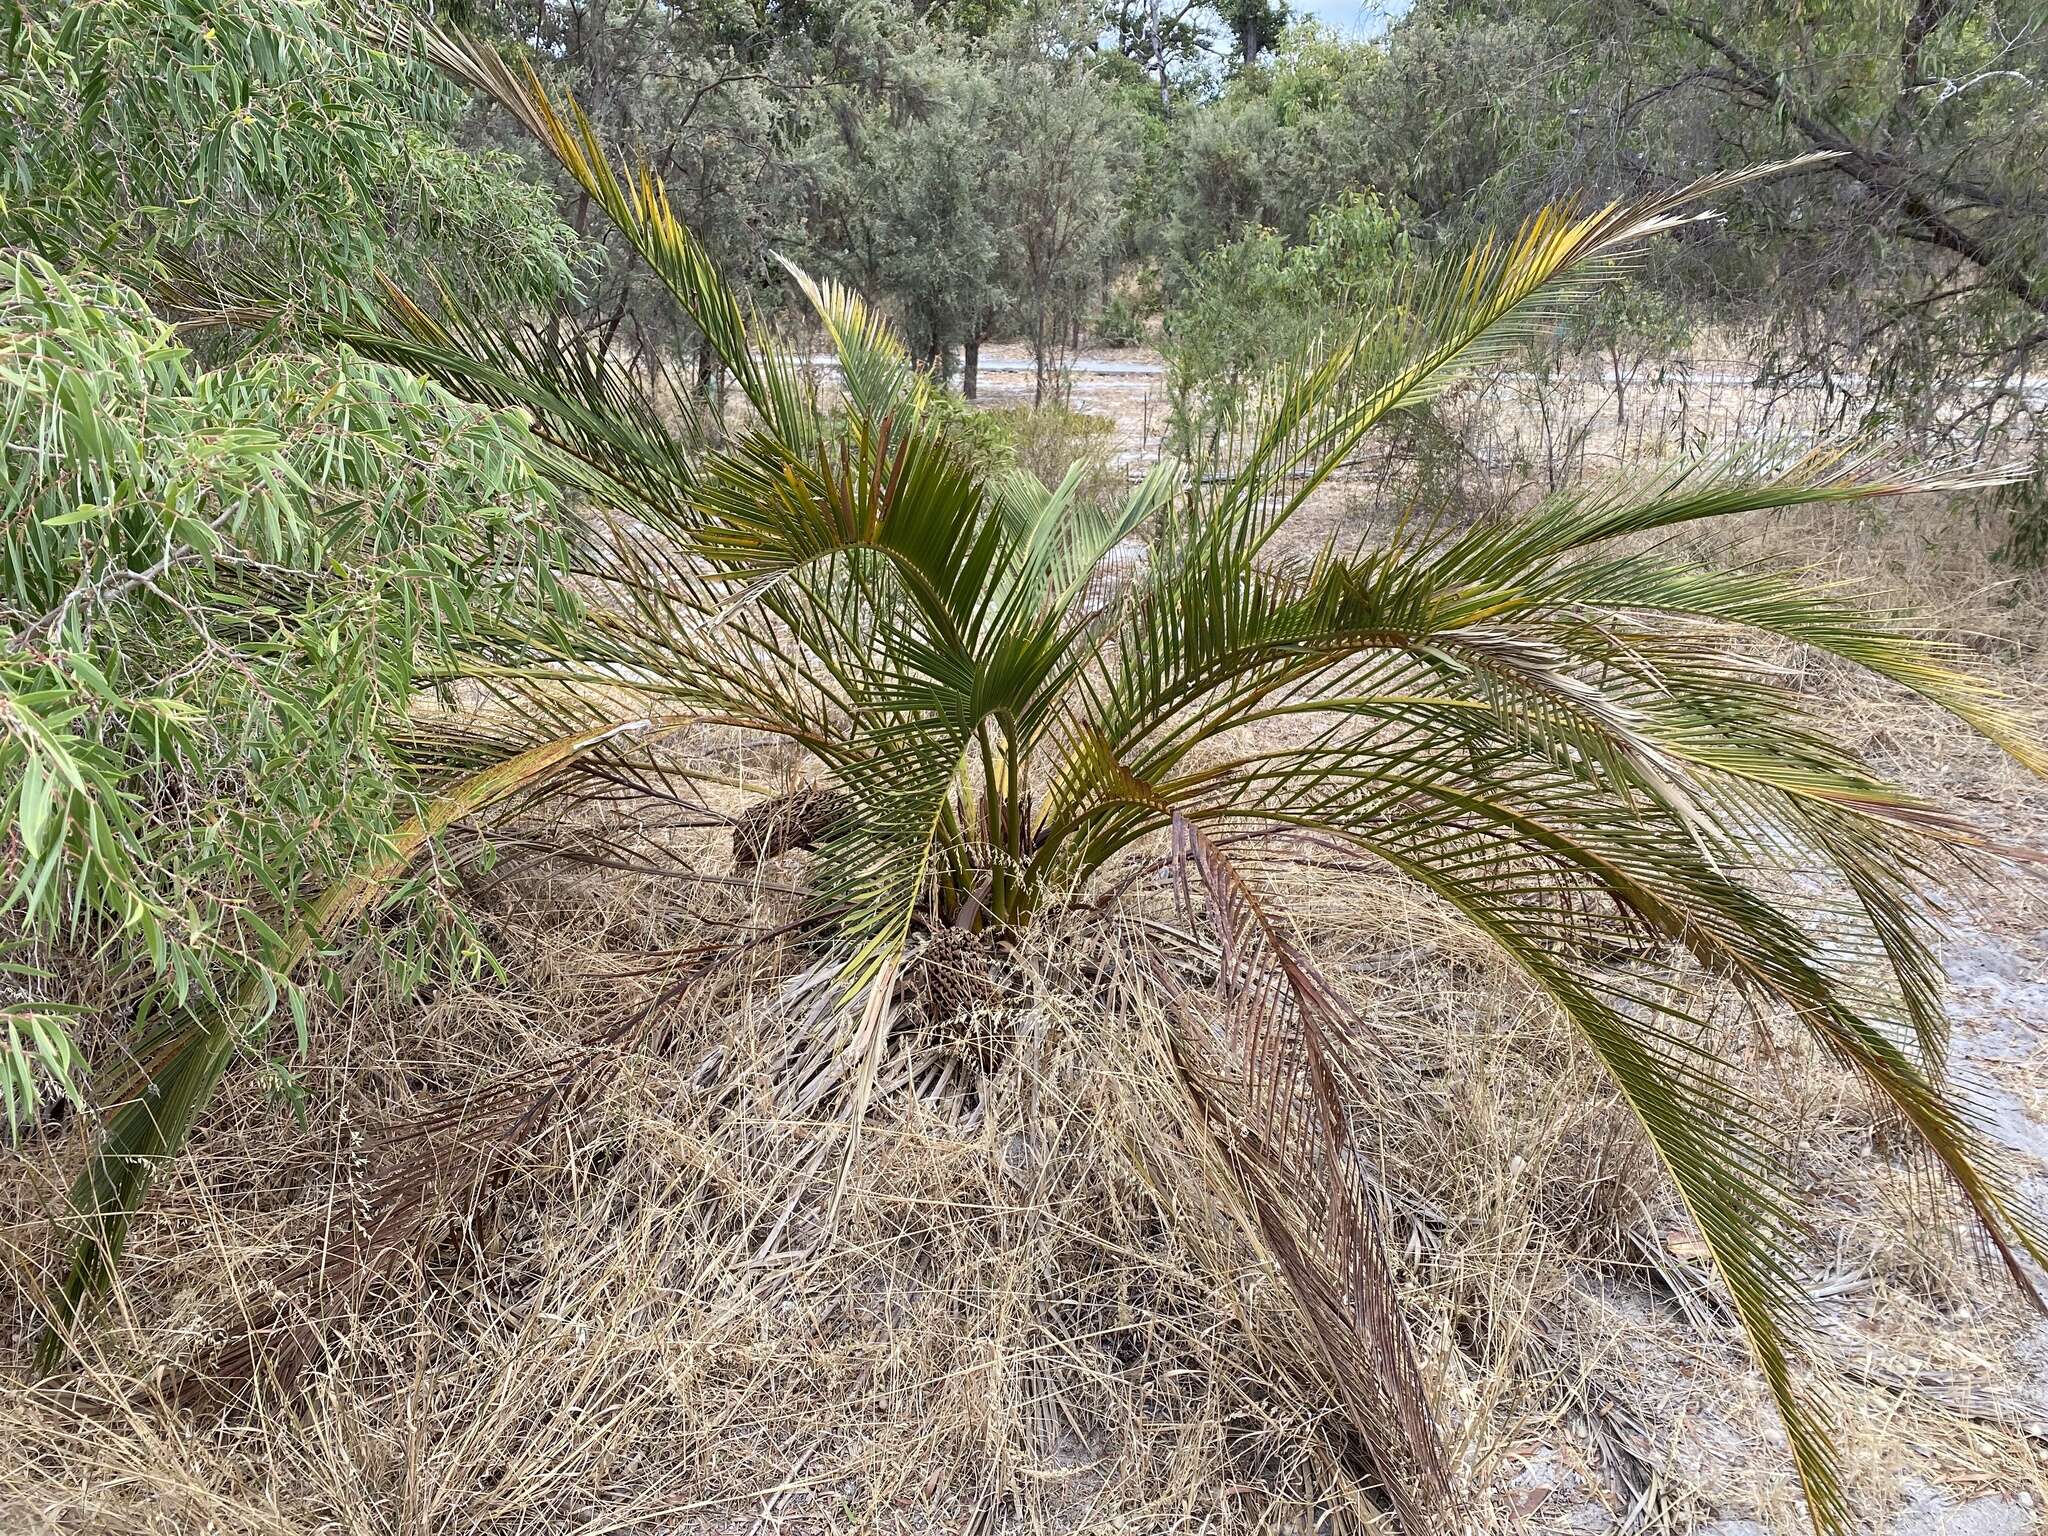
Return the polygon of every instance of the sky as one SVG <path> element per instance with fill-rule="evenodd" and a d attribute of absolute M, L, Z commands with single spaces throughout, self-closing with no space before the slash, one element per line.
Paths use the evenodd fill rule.
<path fill-rule="evenodd" d="M 1409 0 L 1290 0 L 1290 8 L 1298 15 L 1308 15 L 1341 32 L 1370 36 L 1382 31 L 1388 20 L 1406 11 Z"/>

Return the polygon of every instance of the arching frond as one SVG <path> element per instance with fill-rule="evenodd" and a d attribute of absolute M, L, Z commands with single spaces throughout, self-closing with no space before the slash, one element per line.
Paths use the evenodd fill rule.
<path fill-rule="evenodd" d="M 815 279 L 784 257 L 779 260 L 812 307 L 833 345 L 845 403 L 869 431 L 876 431 L 898 416 L 913 417 L 922 412 L 931 386 L 912 365 L 906 348 L 880 314 L 848 286 L 831 279 Z"/>
<path fill-rule="evenodd" d="M 1388 308 L 1328 338 L 1317 352 L 1251 395 L 1241 419 L 1223 436 L 1221 485 L 1201 503 L 1203 536 L 1255 550 L 1264 545 L 1374 428 L 1394 412 L 1424 404 L 1464 373 L 1538 335 L 1583 296 L 1588 286 L 1613 277 L 1617 262 L 1655 236 L 1714 215 L 1699 205 L 1753 180 L 1793 170 L 1828 156 L 1811 156 L 1711 175 L 1648 198 L 1583 213 L 1561 203 L 1530 217 L 1511 241 L 1487 241 L 1462 259 L 1413 281 Z"/>
<path fill-rule="evenodd" d="M 492 98 L 514 115 L 626 237 L 703 336 L 769 430 L 791 446 L 807 445 L 820 430 L 815 403 L 796 364 L 744 305 L 700 240 L 677 219 L 662 182 L 646 167 L 622 174 L 615 166 L 588 119 L 573 101 L 561 108 L 527 63 L 511 64 L 489 44 L 421 22 L 419 32 L 423 53 L 440 69 Z"/>

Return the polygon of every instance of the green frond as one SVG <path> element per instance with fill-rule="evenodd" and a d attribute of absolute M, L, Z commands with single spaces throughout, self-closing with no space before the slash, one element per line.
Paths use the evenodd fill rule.
<path fill-rule="evenodd" d="M 911 364 L 907 350 L 883 317 L 850 288 L 834 279 L 816 280 L 786 258 L 778 257 L 817 315 L 833 345 L 847 405 L 872 432 L 898 416 L 915 417 L 923 413 L 931 385 Z"/>
<path fill-rule="evenodd" d="M 1552 205 L 1529 219 L 1511 241 L 1487 241 L 1458 262 L 1417 280 L 1390 305 L 1391 318 L 1375 316 L 1334 337 L 1303 362 L 1253 394 L 1249 416 L 1235 424 L 1220 459 L 1226 478 L 1203 507 L 1213 537 L 1260 549 L 1377 425 L 1395 411 L 1421 405 L 1466 373 L 1541 332 L 1582 297 L 1587 287 L 1612 277 L 1616 262 L 1658 234 L 1714 215 L 1696 206 L 1745 184 L 1828 158 L 1821 155 L 1712 175 L 1658 195 L 1581 214 L 1568 204 Z"/>
<path fill-rule="evenodd" d="M 1845 1529 L 1847 1516 L 1828 1419 L 1794 1383 L 1792 1345 L 1804 1312 L 1796 1249 L 1799 1221 L 1766 1111 L 1736 1089 L 1704 1019 L 1688 1009 L 1682 992 L 1574 957 L 1561 898 L 1570 888 L 1568 870 L 1549 860 L 1477 857 L 1472 834 L 1459 826 L 1412 821 L 1394 826 L 1369 822 L 1343 828 L 1344 839 L 1438 896 L 1489 937 L 1581 1031 L 1650 1138 L 1709 1249 L 1782 1416 L 1817 1528 Z"/>
<path fill-rule="evenodd" d="M 513 66 L 491 45 L 421 22 L 419 34 L 423 53 L 436 67 L 495 100 L 514 115 L 626 237 L 703 336 L 768 428 L 786 443 L 799 447 L 814 441 L 820 428 L 815 403 L 795 364 L 765 327 L 753 319 L 702 243 L 676 216 L 664 186 L 649 167 L 621 175 L 580 107 L 571 101 L 564 112 L 526 62 Z"/>

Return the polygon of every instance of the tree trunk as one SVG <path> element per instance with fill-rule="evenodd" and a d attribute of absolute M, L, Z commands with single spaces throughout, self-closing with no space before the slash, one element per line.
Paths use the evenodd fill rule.
<path fill-rule="evenodd" d="M 978 337 L 970 337 L 963 344 L 962 393 L 965 399 L 972 401 L 977 398 L 980 341 Z"/>
<path fill-rule="evenodd" d="M 723 443 L 723 415 L 720 386 L 722 367 L 708 338 L 700 338 L 697 349 L 695 385 L 708 419 L 712 442 Z"/>
<path fill-rule="evenodd" d="M 1162 108 L 1170 111 L 1171 101 L 1167 78 L 1167 66 L 1164 57 L 1160 24 L 1158 0 L 1147 0 L 1147 39 L 1152 55 L 1152 69 L 1156 73 Z"/>

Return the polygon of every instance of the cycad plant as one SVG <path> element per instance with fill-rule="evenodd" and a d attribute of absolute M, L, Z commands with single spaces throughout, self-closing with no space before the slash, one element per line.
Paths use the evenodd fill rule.
<path fill-rule="evenodd" d="M 1376 428 L 1557 317 L 1639 245 L 1756 173 L 1720 176 L 1628 206 L 1547 212 L 1368 316 L 1353 316 L 1248 399 L 1210 462 L 1157 465 L 1111 507 L 1021 474 L 986 477 L 952 448 L 923 379 L 885 325 L 850 292 L 793 274 L 836 350 L 835 402 L 723 278 L 647 172 L 620 174 L 581 116 L 491 49 L 428 33 L 435 60 L 511 110 L 633 244 L 723 361 L 738 399 L 717 421 L 539 333 L 386 292 L 380 324 L 339 333 L 476 401 L 531 413 L 539 462 L 582 509 L 570 575 L 585 604 L 505 626 L 451 679 L 470 706 L 420 720 L 422 767 L 446 794 L 381 867 L 310 908 L 306 943 L 323 942 L 430 833 L 487 804 L 573 793 L 599 818 L 620 792 L 685 793 L 663 770 L 665 745 L 701 732 L 780 739 L 810 765 L 802 786 L 744 815 L 734 837 L 743 868 L 809 847 L 806 964 L 787 997 L 813 1028 L 782 1068 L 804 1106 L 857 1127 L 875 1110 L 912 1019 L 945 1013 L 938 960 L 992 997 L 1017 936 L 1052 915 L 1112 907 L 1159 869 L 1206 934 L 1207 980 L 1191 985 L 1184 954 L 1153 967 L 1171 1024 L 1160 1051 L 1219 1199 L 1288 1285 L 1309 1349 L 1405 1519 L 1418 1530 L 1456 1523 L 1460 1501 L 1406 1333 L 1382 1235 L 1384 1192 L 1402 1172 L 1376 1164 L 1353 1118 L 1373 1025 L 1345 1006 L 1275 915 L 1247 853 L 1291 840 L 1325 851 L 1354 879 L 1404 882 L 1483 934 L 1580 1031 L 1647 1133 L 1701 1234 L 1780 1407 L 1817 1526 L 1846 1524 L 1826 1420 L 1797 1383 L 1790 1339 L 1803 1302 L 1797 1212 L 1766 1107 L 1736 1078 L 1731 999 L 1798 1024 L 1859 1075 L 1953 1183 L 2015 1275 L 2042 1247 L 1971 1104 L 1942 1084 L 1944 1023 L 1926 892 L 1943 871 L 2002 853 L 1954 815 L 1885 783 L 1822 732 L 1765 649 L 1826 652 L 1944 708 L 2037 770 L 2048 765 L 1995 695 L 1957 672 L 1943 648 L 1787 573 L 1706 564 L 1639 536 L 1751 511 L 1986 484 L 1984 475 L 1898 471 L 1849 446 L 1735 453 L 1551 497 L 1521 517 L 1464 527 L 1418 519 L 1394 533 L 1298 549 L 1288 522 Z M 148 1061 L 205 1060 L 204 1082 L 123 1110 L 80 1194 L 89 1250 L 118 1238 L 150 1161 L 177 1146 L 245 1022 L 194 1015 Z M 630 816 L 602 832 L 614 852 L 634 835 Z"/>

